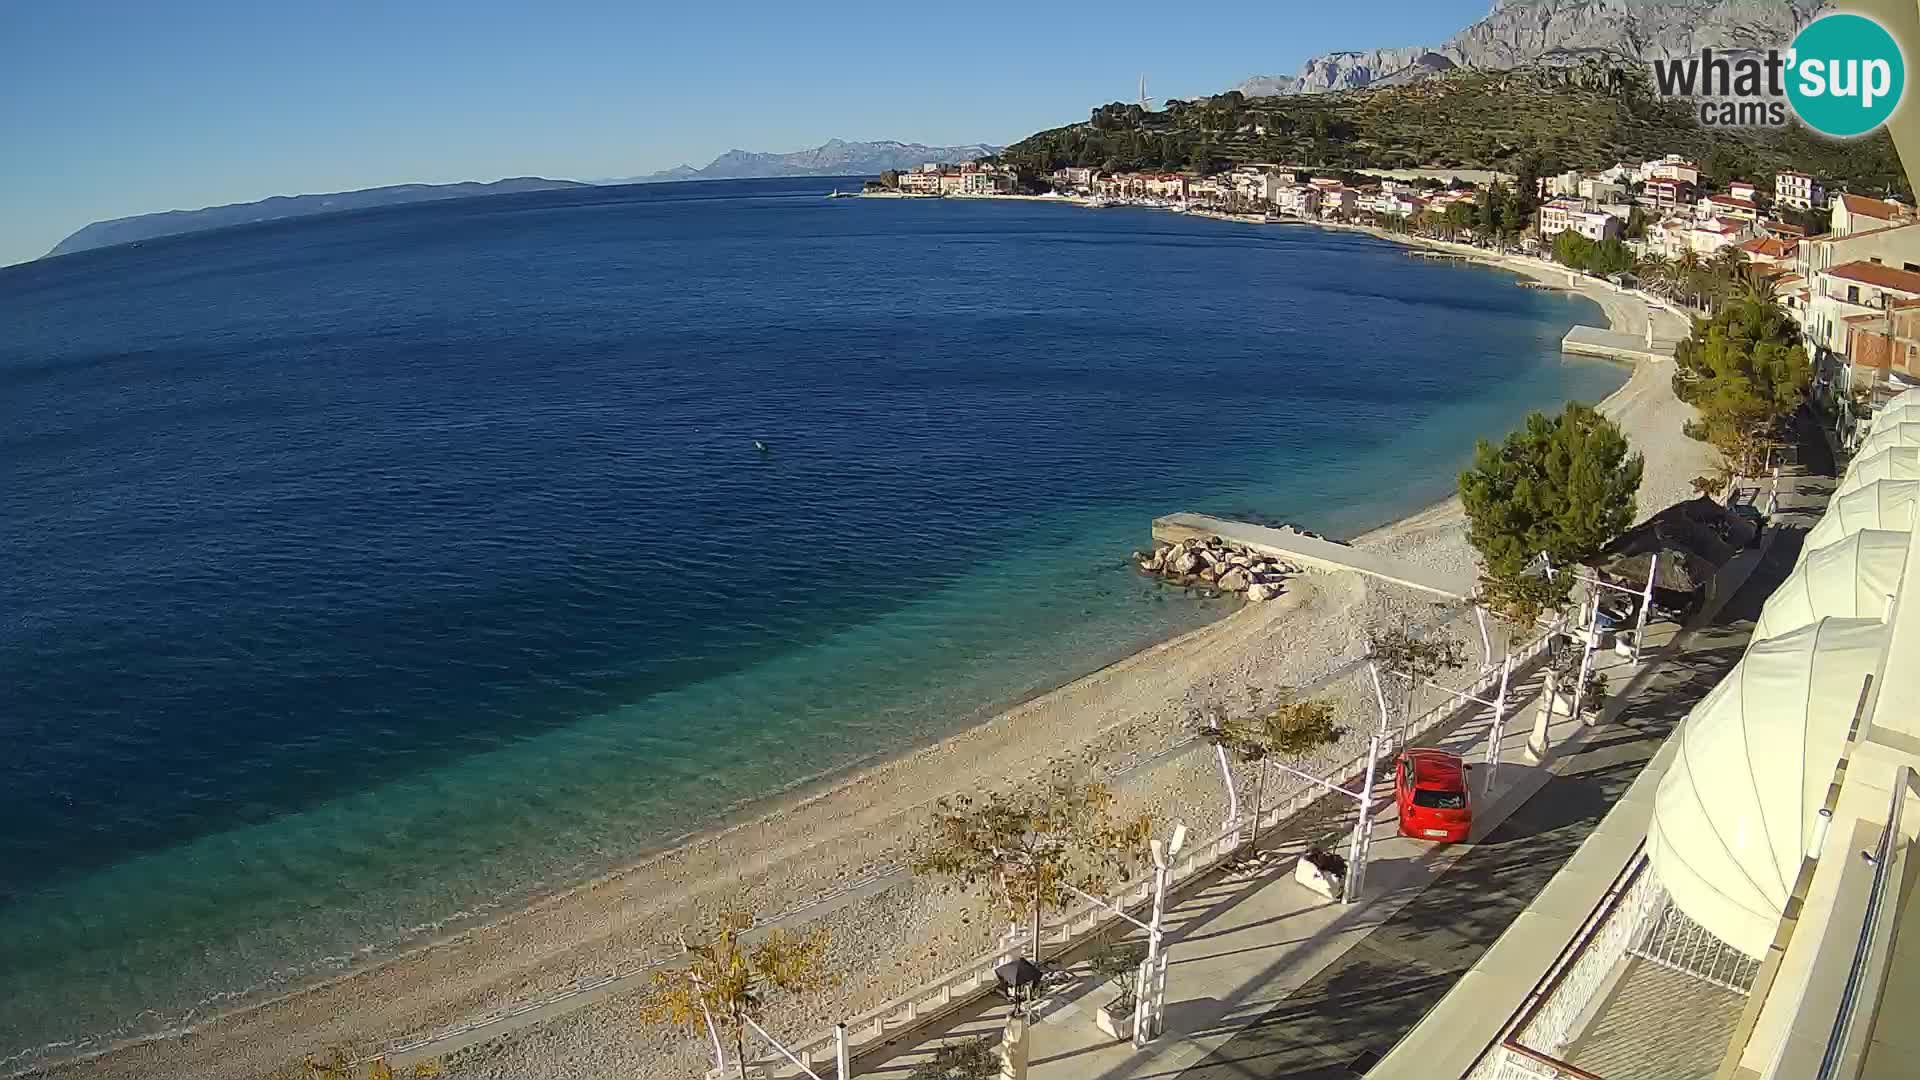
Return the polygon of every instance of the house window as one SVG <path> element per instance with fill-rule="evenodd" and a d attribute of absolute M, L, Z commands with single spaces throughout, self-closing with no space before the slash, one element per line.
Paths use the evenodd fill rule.
<path fill-rule="evenodd" d="M 1883 265 L 1883 260 L 1879 257 L 1870 257 L 1871 262 L 1876 265 Z"/>
<path fill-rule="evenodd" d="M 1847 302 L 1857 304 L 1860 302 L 1860 291 L 1858 286 L 1847 286 Z"/>

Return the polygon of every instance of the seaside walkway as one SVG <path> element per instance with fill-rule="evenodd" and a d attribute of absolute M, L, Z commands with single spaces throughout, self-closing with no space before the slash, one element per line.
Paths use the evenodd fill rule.
<path fill-rule="evenodd" d="M 1239 1080 L 1248 1076 L 1318 1078 L 1364 1075 L 1484 951 L 1562 865 L 1718 672 L 1737 660 L 1757 607 L 1792 563 L 1792 551 L 1775 553 L 1724 609 L 1689 632 L 1665 625 L 1649 632 L 1650 653 L 1640 665 L 1605 652 L 1594 659 L 1622 690 L 1603 722 L 1590 727 L 1561 716 L 1550 730 L 1551 755 L 1544 764 L 1531 763 L 1524 747 L 1540 686 L 1537 672 L 1517 688 L 1492 792 L 1475 779 L 1476 810 L 1472 843 L 1442 847 L 1398 836 L 1389 770 L 1379 778 L 1365 900 L 1350 906 L 1333 903 L 1297 885 L 1288 871 L 1307 843 L 1341 827 L 1338 818 L 1283 823 L 1262 840 L 1272 855 L 1257 867 L 1214 873 L 1170 900 L 1168 915 L 1169 976 L 1166 1034 L 1143 1051 L 1105 1036 L 1091 1015 L 1114 991 L 1087 972 L 1084 956 L 1062 957 L 1079 978 L 1038 1006 L 1029 1037 L 1030 1080 Z M 854 1077 L 903 1080 L 944 1042 L 970 1037 L 998 1038 L 1011 1006 L 993 997 L 855 1060 Z M 1478 763 L 1492 730 L 1486 710 L 1472 710 L 1452 727 L 1420 743 L 1441 746 Z M 1743 557 L 1743 571 L 1762 563 L 1758 552 Z"/>
<path fill-rule="evenodd" d="M 1290 529 L 1274 528 L 1194 513 L 1177 513 L 1154 519 L 1153 538 L 1168 543 L 1214 536 L 1284 560 L 1327 570 L 1355 572 L 1452 600 L 1465 601 L 1472 597 L 1475 583 L 1470 576 L 1436 571 L 1391 557 L 1308 536 Z"/>
<path fill-rule="evenodd" d="M 1387 778 L 1375 791 L 1388 801 L 1377 818 L 1364 902 L 1346 907 L 1308 893 L 1285 872 L 1305 846 L 1338 822 L 1282 823 L 1263 843 L 1281 857 L 1256 869 L 1211 874 L 1169 900 L 1167 1033 L 1141 1052 L 1102 1035 L 1090 1013 L 1113 994 L 1071 956 L 1080 979 L 1041 1006 L 1028 1043 L 1031 1080 L 1242 1080 L 1247 1077 L 1335 1078 L 1367 1075 L 1474 964 L 1574 854 L 1693 706 L 1742 655 L 1759 608 L 1789 571 L 1800 547 L 1796 526 L 1824 500 L 1831 464 L 1816 463 L 1778 518 L 1790 523 L 1728 567 L 1723 598 L 1684 630 L 1666 624 L 1649 629 L 1649 651 L 1640 665 L 1606 652 L 1594 659 L 1619 689 L 1601 722 L 1590 727 L 1563 718 L 1550 730 L 1551 755 L 1543 765 L 1529 762 L 1523 746 L 1539 688 L 1537 671 L 1517 689 L 1494 792 L 1478 787 L 1472 842 L 1442 849 L 1399 837 Z M 856 1059 L 854 1076 L 902 1080 L 944 1041 L 967 1036 L 998 1037 L 1010 1006 L 995 999 L 904 1036 L 890 1049 Z M 1491 728 L 1484 711 L 1474 710 L 1454 727 L 1426 740 L 1478 762 Z M 1461 1007 L 1492 1031 L 1510 1014 L 1466 1001 Z M 1428 1074 L 1416 1055 L 1394 1076 Z"/>

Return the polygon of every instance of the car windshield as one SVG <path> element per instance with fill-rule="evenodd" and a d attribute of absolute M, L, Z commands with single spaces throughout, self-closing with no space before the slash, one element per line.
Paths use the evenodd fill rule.
<path fill-rule="evenodd" d="M 1465 805 L 1465 793 L 1458 791 L 1447 791 L 1421 788 L 1414 791 L 1413 803 L 1418 806 L 1437 809 L 1463 809 Z"/>

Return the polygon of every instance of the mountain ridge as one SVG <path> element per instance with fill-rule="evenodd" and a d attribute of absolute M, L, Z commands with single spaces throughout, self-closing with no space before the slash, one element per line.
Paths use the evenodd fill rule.
<path fill-rule="evenodd" d="M 66 236 L 47 253 L 46 257 L 233 226 L 392 205 L 523 192 L 591 187 L 583 182 L 532 177 L 514 177 L 488 182 L 469 181 L 445 184 L 405 184 L 380 186 L 344 192 L 273 196 L 257 200 L 193 209 L 169 210 L 93 222 Z"/>
<path fill-rule="evenodd" d="M 790 176 L 827 176 L 872 175 L 889 170 L 907 169 L 928 162 L 958 162 L 996 155 L 1003 147 L 987 144 L 967 144 L 939 147 L 891 140 L 851 141 L 834 138 L 816 147 L 789 153 L 770 153 L 732 149 L 714 158 L 707 166 L 696 168 L 686 163 L 650 174 L 605 181 L 609 184 L 654 183 L 710 179 L 748 179 Z"/>
<path fill-rule="evenodd" d="M 1336 92 L 1363 88 L 1396 77 L 1403 80 L 1423 77 L 1420 67 L 1435 68 L 1426 58 L 1434 55 L 1457 67 L 1505 70 L 1536 62 L 1571 62 L 1594 54 L 1628 62 L 1643 62 L 1696 52 L 1703 46 L 1739 52 L 1786 45 L 1794 33 L 1823 9 L 1823 0 L 1596 0 L 1495 0 L 1487 15 L 1436 46 L 1415 46 L 1336 51 L 1307 59 L 1295 75 L 1255 75 L 1233 87 L 1249 97 Z"/>

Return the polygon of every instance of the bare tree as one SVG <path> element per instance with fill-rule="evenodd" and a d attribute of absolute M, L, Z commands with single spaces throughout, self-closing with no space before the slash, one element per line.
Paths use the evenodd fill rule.
<path fill-rule="evenodd" d="M 712 1041 L 717 1067 L 726 1070 L 721 1028 L 729 1036 L 743 1071 L 746 1063 L 745 1036 L 747 1021 L 764 1015 L 768 988 L 791 993 L 805 993 L 828 982 L 819 968 L 828 937 L 823 929 L 800 937 L 773 929 L 750 951 L 741 941 L 741 934 L 752 926 L 752 917 L 738 911 L 722 915 L 716 930 L 698 940 L 680 940 L 690 960 L 688 967 L 657 973 L 640 1011 L 645 1020 L 667 1022 L 696 1034 L 704 1030 Z"/>
<path fill-rule="evenodd" d="M 1217 719 L 1196 730 L 1200 737 L 1234 755 L 1239 761 L 1257 766 L 1250 849 L 1257 852 L 1257 833 L 1264 806 L 1264 790 L 1270 757 L 1298 758 L 1338 739 L 1342 731 L 1334 724 L 1335 706 L 1330 702 L 1319 700 L 1296 701 L 1286 700 L 1272 709 L 1265 708 L 1265 693 L 1257 687 L 1248 689 L 1252 715 L 1243 718 Z M 1280 696 L 1290 697 L 1290 690 Z"/>
<path fill-rule="evenodd" d="M 912 861 L 914 872 L 948 877 L 966 886 L 984 885 L 1005 907 L 1013 921 L 1031 917 L 1034 963 L 1041 962 L 1040 921 L 1043 907 L 1063 908 L 1073 901 L 1067 884 L 1097 895 L 1117 877 L 1123 878 L 1141 866 L 1152 826 L 1148 815 L 1119 820 L 1113 813 L 1114 796 L 1101 784 L 1080 786 L 1056 785 L 1043 792 L 996 793 L 979 799 L 961 796 L 941 801 Z"/>
<path fill-rule="evenodd" d="M 1458 639 L 1441 634 L 1430 637 L 1415 637 L 1396 625 L 1370 637 L 1369 655 L 1378 667 L 1400 677 L 1407 684 L 1402 699 L 1402 726 L 1400 743 L 1405 744 L 1410 724 L 1415 692 L 1419 686 L 1445 671 L 1460 669 L 1466 663 L 1466 648 Z"/>

